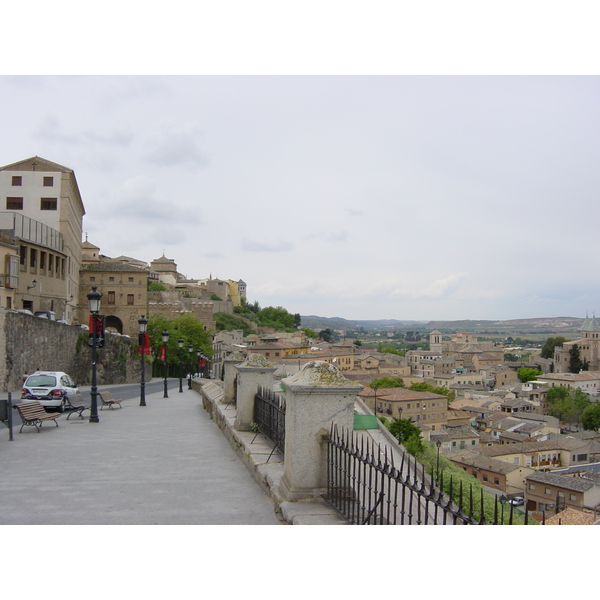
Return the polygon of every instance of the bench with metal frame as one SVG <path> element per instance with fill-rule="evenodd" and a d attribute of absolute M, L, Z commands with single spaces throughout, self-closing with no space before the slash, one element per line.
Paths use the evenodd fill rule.
<path fill-rule="evenodd" d="M 67 403 L 64 410 L 70 412 L 66 419 L 69 420 L 70 416 L 75 413 L 82 419 L 84 418 L 82 412 L 86 410 L 90 410 L 89 404 L 84 404 L 86 403 L 74 405 L 71 398 L 67 398 Z"/>
<path fill-rule="evenodd" d="M 45 412 L 46 411 L 39 401 L 29 401 L 14 405 L 14 408 L 17 409 L 23 422 L 23 423 L 19 432 L 20 434 L 25 426 L 35 426 L 38 433 L 44 421 L 53 420 L 58 428 L 58 424 L 56 420 L 60 415 L 60 413 Z"/>
<path fill-rule="evenodd" d="M 112 409 L 116 404 L 121 409 L 121 399 L 117 399 L 113 398 L 111 393 L 108 391 L 99 391 L 98 394 L 102 402 L 101 411 L 105 405 Z"/>

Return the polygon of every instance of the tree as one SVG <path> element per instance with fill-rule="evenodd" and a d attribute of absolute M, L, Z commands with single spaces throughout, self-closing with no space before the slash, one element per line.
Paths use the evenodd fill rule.
<path fill-rule="evenodd" d="M 578 344 L 574 344 L 569 351 L 569 373 L 578 373 L 584 369 L 584 363 L 581 359 L 580 350 Z"/>
<path fill-rule="evenodd" d="M 533 381 L 537 379 L 538 376 L 543 374 L 542 371 L 533 368 L 523 367 L 518 368 L 518 376 L 520 381 L 523 382 Z"/>
<path fill-rule="evenodd" d="M 369 386 L 373 389 L 384 389 L 391 388 L 404 387 L 404 382 L 402 378 L 398 377 L 394 378 L 383 377 L 372 379 Z"/>
<path fill-rule="evenodd" d="M 584 411 L 591 403 L 587 394 L 578 388 L 572 389 L 562 386 L 558 386 L 548 390 L 546 398 L 549 405 L 549 411 L 551 415 L 556 417 L 563 421 L 574 424 L 580 422 Z"/>
<path fill-rule="evenodd" d="M 543 358 L 553 358 L 554 356 L 555 347 L 564 345 L 563 344 L 567 341 L 565 337 L 559 336 L 547 338 L 543 346 L 542 345 L 541 356 Z"/>
<path fill-rule="evenodd" d="M 328 342 L 332 342 L 333 338 L 333 334 L 332 329 L 328 328 L 323 330 L 319 331 L 319 336 L 323 341 Z"/>
<path fill-rule="evenodd" d="M 305 333 L 306 337 L 313 339 L 317 339 L 318 335 L 316 331 L 310 328 L 306 327 L 302 328 L 301 331 Z"/>
<path fill-rule="evenodd" d="M 167 362 L 172 372 L 177 373 L 181 354 L 183 364 L 190 359 L 187 349 L 188 345 L 192 344 L 194 350 L 201 350 L 207 357 L 212 357 L 212 343 L 211 338 L 200 321 L 191 314 L 188 314 L 172 319 L 159 315 L 151 315 L 148 320 L 147 332 L 149 336 L 153 355 L 157 359 L 161 356 L 162 340 L 162 331 L 168 331 L 170 335 L 167 345 Z M 154 368 L 160 371 L 157 375 L 162 376 L 162 363 L 159 359 L 154 361 Z M 178 338 L 184 339 L 184 351 L 187 356 L 183 356 L 184 352 L 178 348 Z M 198 358 L 194 356 L 194 361 Z"/>
<path fill-rule="evenodd" d="M 421 436 L 421 430 L 415 425 L 414 425 L 410 419 L 400 419 L 394 418 L 393 422 L 389 423 L 388 428 L 390 432 L 401 443 L 402 443 L 414 436 L 419 437 Z"/>
<path fill-rule="evenodd" d="M 581 418 L 581 422 L 585 430 L 599 431 L 600 427 L 600 402 L 594 402 L 587 406 L 583 411 Z"/>
<path fill-rule="evenodd" d="M 299 328 L 301 324 L 301 316 L 299 313 L 295 313 L 294 316 L 294 326 L 295 328 Z"/>

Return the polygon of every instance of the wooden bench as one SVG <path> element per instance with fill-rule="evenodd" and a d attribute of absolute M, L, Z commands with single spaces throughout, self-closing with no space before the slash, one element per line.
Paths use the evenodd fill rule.
<path fill-rule="evenodd" d="M 120 409 L 122 400 L 113 398 L 109 391 L 99 391 L 98 394 L 100 397 L 102 402 L 101 411 L 104 406 L 108 406 L 111 410 L 116 404 Z"/>
<path fill-rule="evenodd" d="M 53 420 L 58 428 L 58 424 L 56 420 L 60 413 L 56 413 L 46 412 L 46 411 L 39 401 L 29 401 L 14 405 L 14 408 L 17 409 L 23 422 L 19 433 L 21 433 L 24 426 L 35 426 L 39 433 L 41 425 L 44 421 Z"/>
<path fill-rule="evenodd" d="M 75 413 L 83 420 L 82 412 L 90 409 L 89 403 L 86 403 L 81 400 L 74 404 L 73 405 L 72 398 L 68 398 L 68 402 L 66 406 L 65 405 L 65 410 L 69 412 L 69 414 L 66 419 L 69 420 L 70 416 Z M 81 396 L 78 393 L 77 396 Z"/>

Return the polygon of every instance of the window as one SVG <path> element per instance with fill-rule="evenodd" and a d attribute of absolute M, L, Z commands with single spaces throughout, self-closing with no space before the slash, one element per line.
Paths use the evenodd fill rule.
<path fill-rule="evenodd" d="M 40 209 L 43 210 L 57 210 L 57 198 L 41 198 L 41 204 Z"/>
<path fill-rule="evenodd" d="M 53 187 L 53 179 L 55 179 L 51 176 L 44 176 L 43 179 L 43 186 L 46 187 Z"/>
<path fill-rule="evenodd" d="M 114 305 L 115 303 L 115 299 L 116 295 L 114 291 L 109 291 L 107 294 L 107 304 L 110 305 Z"/>
<path fill-rule="evenodd" d="M 37 263 L 37 250 L 34 249 L 30 249 L 30 266 L 31 268 L 35 268 Z"/>
<path fill-rule="evenodd" d="M 95 282 L 96 280 L 95 276 L 91 276 L 90 278 L 90 282 Z"/>
<path fill-rule="evenodd" d="M 587 459 L 587 454 L 581 454 L 577 455 L 577 461 L 586 461 Z"/>
<path fill-rule="evenodd" d="M 572 501 L 576 501 L 577 500 L 577 496 L 574 494 L 570 494 L 569 498 L 571 502 Z"/>
<path fill-rule="evenodd" d="M 24 267 L 26 266 L 27 262 L 27 247 L 25 246 L 20 246 L 20 264 Z"/>
<path fill-rule="evenodd" d="M 130 305 L 134 305 L 134 294 L 128 294 L 127 297 L 127 304 Z"/>
<path fill-rule="evenodd" d="M 21 197 L 7 197 L 6 206 L 6 210 L 22 210 L 23 208 L 23 198 Z"/>
<path fill-rule="evenodd" d="M 133 277 L 129 277 L 128 280 L 131 284 L 132 283 L 134 282 L 134 278 Z"/>
<path fill-rule="evenodd" d="M 488 477 L 487 474 L 482 474 L 482 477 L 483 481 L 487 481 L 486 482 L 488 481 Z"/>
<path fill-rule="evenodd" d="M 500 481 L 498 477 L 494 477 L 494 485 L 500 485 Z"/>
<path fill-rule="evenodd" d="M 46 268 L 46 259 L 47 253 L 43 251 L 40 251 L 40 269 L 45 270 Z"/>
<path fill-rule="evenodd" d="M 12 186 L 22 186 L 22 176 L 12 176 Z"/>
<path fill-rule="evenodd" d="M 113 277 L 109 277 L 109 282 L 114 282 L 115 280 L 115 278 Z"/>
<path fill-rule="evenodd" d="M 552 490 L 549 488 L 545 488 L 545 495 L 550 495 L 552 494 Z"/>

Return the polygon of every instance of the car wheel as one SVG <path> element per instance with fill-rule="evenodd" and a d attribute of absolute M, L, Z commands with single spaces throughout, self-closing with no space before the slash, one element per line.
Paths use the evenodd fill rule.
<path fill-rule="evenodd" d="M 65 409 L 67 405 L 67 399 L 65 398 L 64 397 L 60 405 L 56 410 L 60 413 L 64 412 Z"/>

